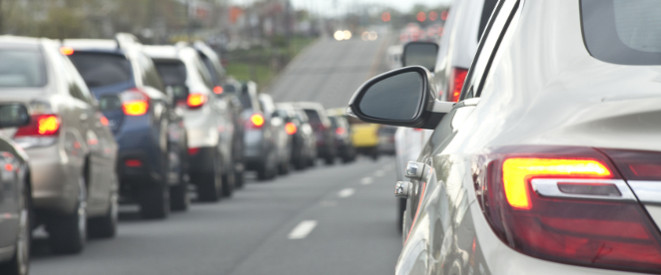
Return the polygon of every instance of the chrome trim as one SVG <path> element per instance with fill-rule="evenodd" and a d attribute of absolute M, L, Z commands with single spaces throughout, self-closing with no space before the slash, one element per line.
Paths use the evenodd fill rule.
<path fill-rule="evenodd" d="M 413 185 L 411 182 L 405 181 L 397 181 L 395 187 L 395 192 L 394 190 L 395 197 L 400 198 L 408 198 L 413 192 L 412 193 Z"/>
<path fill-rule="evenodd" d="M 405 177 L 409 178 L 410 179 L 416 179 L 418 180 L 422 178 L 424 173 L 425 164 L 424 164 L 420 162 L 413 161 L 409 161 L 406 166 L 405 173 Z"/>
<path fill-rule="evenodd" d="M 642 203 L 648 203 L 661 204 L 661 181 L 628 181 L 629 185 L 635 194 Z"/>
<path fill-rule="evenodd" d="M 628 200 L 633 201 L 637 200 L 632 191 L 624 180 L 600 179 L 533 179 L 531 182 L 532 188 L 536 193 L 544 197 L 572 198 L 591 199 L 614 200 Z M 594 195 L 571 194 L 563 192 L 559 189 L 558 184 L 562 182 L 591 183 L 614 184 L 621 194 L 620 196 Z"/>

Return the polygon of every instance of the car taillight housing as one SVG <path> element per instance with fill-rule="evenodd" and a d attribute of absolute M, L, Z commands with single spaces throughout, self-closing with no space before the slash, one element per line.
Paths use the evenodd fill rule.
<path fill-rule="evenodd" d="M 339 127 L 335 129 L 335 131 L 336 135 L 341 136 L 345 134 L 346 132 L 345 128 L 341 127 Z"/>
<path fill-rule="evenodd" d="M 654 272 L 661 270 L 661 235 L 657 227 L 640 204 L 622 176 L 605 154 L 593 148 L 542 146 L 531 147 L 503 148 L 490 155 L 474 177 L 478 199 L 485 215 L 495 233 L 508 245 L 521 253 L 540 258 L 560 262 L 602 268 Z"/>
<path fill-rule="evenodd" d="M 37 114 L 32 116 L 29 124 L 25 126 L 18 128 L 17 132 L 15 133 L 14 137 L 26 137 L 30 136 L 35 137 L 41 137 L 58 136 L 61 124 L 60 116 L 53 114 Z"/>
<path fill-rule="evenodd" d="M 289 122 L 285 124 L 285 130 L 288 135 L 292 135 L 296 134 L 297 130 L 297 126 L 292 122 Z"/>
<path fill-rule="evenodd" d="M 259 113 L 254 113 L 256 114 L 252 114 L 249 119 L 247 125 L 250 128 L 260 128 L 265 124 L 265 120 L 263 115 Z"/>
<path fill-rule="evenodd" d="M 120 99 L 122 102 L 122 108 L 125 115 L 130 116 L 140 116 L 144 115 L 148 112 L 149 108 L 149 97 L 141 90 L 136 88 L 124 92 L 120 94 Z"/>
<path fill-rule="evenodd" d="M 468 71 L 467 69 L 459 68 L 456 67 L 452 69 L 450 81 L 450 86 L 448 91 L 447 100 L 451 102 L 457 102 L 459 99 Z"/>
<path fill-rule="evenodd" d="M 188 95 L 187 101 L 187 105 L 190 109 L 194 109 L 201 108 L 208 100 L 207 96 L 204 94 L 196 93 L 192 93 Z"/>

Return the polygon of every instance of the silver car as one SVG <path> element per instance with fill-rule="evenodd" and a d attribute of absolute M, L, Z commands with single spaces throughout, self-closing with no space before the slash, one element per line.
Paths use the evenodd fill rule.
<path fill-rule="evenodd" d="M 387 73 L 367 82 L 354 96 L 350 104 L 353 113 L 367 121 L 435 130 L 416 162 L 409 163 L 406 172 L 408 181 L 397 182 L 395 194 L 408 199 L 404 246 L 396 267 L 396 274 L 621 274 L 636 272 L 655 273 L 661 272 L 661 183 L 661 132 L 658 123 L 661 119 L 661 30 L 658 19 L 661 2 L 652 0 L 555 0 L 539 1 L 505 0 L 498 3 L 486 29 L 458 103 L 436 100 L 436 93 L 429 84 L 429 71 L 422 67 L 409 67 Z"/>
<path fill-rule="evenodd" d="M 207 201 L 217 201 L 222 196 L 231 196 L 234 189 L 234 170 L 232 160 L 232 142 L 234 135 L 231 111 L 226 102 L 214 95 L 210 75 L 194 48 L 186 46 L 145 46 L 143 51 L 153 59 L 157 69 L 164 82 L 173 92 L 184 118 L 184 123 L 187 133 L 189 153 L 189 172 L 191 180 L 197 187 L 198 200 Z"/>
<path fill-rule="evenodd" d="M 31 116 L 31 124 L 21 127 L 2 130 L 2 136 L 11 138 L 28 153 L 31 168 L 32 202 L 37 224 L 45 224 L 53 251 L 61 253 L 76 253 L 82 251 L 88 229 L 93 236 L 110 237 L 115 235 L 117 224 L 117 195 L 118 185 L 115 169 L 117 146 L 108 126 L 108 121 L 99 111 L 96 102 L 78 72 L 67 58 L 61 54 L 59 44 L 48 39 L 26 38 L 5 36 L 0 38 L 0 83 L 1 102 L 18 102 L 27 106 Z"/>

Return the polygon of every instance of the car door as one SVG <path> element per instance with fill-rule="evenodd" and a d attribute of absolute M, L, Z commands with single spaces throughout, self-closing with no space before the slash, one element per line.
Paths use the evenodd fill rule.
<path fill-rule="evenodd" d="M 408 200 L 404 219 L 404 248 L 396 269 L 398 274 L 418 274 L 422 270 L 429 272 L 424 274 L 463 274 L 468 272 L 467 267 L 471 249 L 475 244 L 475 230 L 470 222 L 468 206 L 476 201 L 474 196 L 470 196 L 472 185 L 471 165 L 474 160 L 464 154 L 461 147 L 454 140 L 462 135 L 471 135 L 472 123 L 477 123 L 478 118 L 472 116 L 480 101 L 480 93 L 495 57 L 499 46 L 518 9 L 518 0 L 499 2 L 494 11 L 494 15 L 486 30 L 487 34 L 481 42 L 467 78 L 459 102 L 455 104 L 450 113 L 446 114 L 435 129 L 417 161 L 418 166 L 423 173 L 418 173 L 419 177 L 410 179 L 414 187 L 412 196 Z"/>
<path fill-rule="evenodd" d="M 71 62 L 67 59 L 63 57 L 61 70 L 68 80 L 68 93 L 75 100 L 72 100 L 73 109 L 76 114 L 73 119 L 77 119 L 76 126 L 81 135 L 87 149 L 87 182 L 88 207 L 91 214 L 104 209 L 107 204 L 111 187 L 111 177 L 108 172 L 114 173 L 114 169 L 109 170 L 108 167 L 114 167 L 114 163 L 109 165 L 109 159 L 105 151 L 104 144 L 101 142 L 105 134 L 99 130 L 100 119 L 96 101 L 90 93 L 84 81 Z"/>

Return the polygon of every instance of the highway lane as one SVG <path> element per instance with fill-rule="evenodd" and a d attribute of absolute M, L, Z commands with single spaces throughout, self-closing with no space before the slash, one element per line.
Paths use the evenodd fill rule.
<path fill-rule="evenodd" d="M 392 196 L 392 183 L 394 176 L 394 158 L 382 158 L 377 162 L 362 158 L 354 164 L 329 166 L 319 165 L 315 168 L 281 177 L 271 182 L 260 182 L 250 179 L 244 190 L 237 191 L 234 197 L 214 204 L 194 204 L 189 212 L 175 213 L 166 221 L 145 221 L 137 219 L 134 207 L 124 207 L 118 236 L 111 240 L 91 240 L 81 255 L 57 256 L 51 254 L 43 239 L 37 239 L 34 244 L 32 274 L 57 275 L 92 274 L 227 274 L 231 275 L 268 274 L 392 274 L 401 244 L 401 238 L 395 226 L 395 202 Z M 304 232 L 294 232 L 303 223 L 312 221 L 315 226 Z"/>
<path fill-rule="evenodd" d="M 345 107 L 351 96 L 364 81 L 385 70 L 385 51 L 390 42 L 390 39 L 381 39 L 374 41 L 363 41 L 355 39 L 348 41 L 336 41 L 328 38 L 319 40 L 305 50 L 290 63 L 279 78 L 267 90 L 273 97 L 275 101 L 314 101 L 322 103 L 326 108 Z"/>

